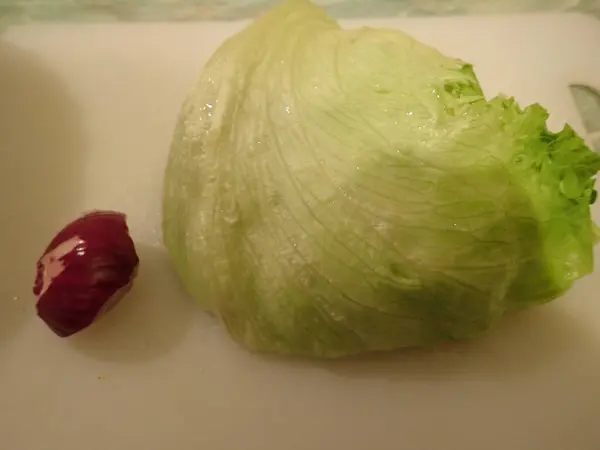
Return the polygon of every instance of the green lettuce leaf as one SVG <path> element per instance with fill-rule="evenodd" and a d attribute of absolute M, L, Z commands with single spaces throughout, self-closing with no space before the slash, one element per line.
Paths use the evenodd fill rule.
<path fill-rule="evenodd" d="M 537 104 L 521 109 L 513 99 L 498 97 L 487 102 L 470 64 L 446 56 L 400 32 L 380 29 L 343 30 L 318 7 L 304 0 L 288 0 L 224 43 L 212 57 L 185 103 L 177 125 L 165 175 L 163 219 L 164 240 L 177 271 L 188 291 L 206 308 L 218 316 L 235 340 L 256 351 L 334 357 L 367 351 L 429 345 L 440 341 L 472 338 L 491 328 L 506 313 L 552 300 L 593 269 L 593 245 L 597 238 L 589 207 L 595 199 L 594 176 L 600 168 L 600 159 L 569 126 L 556 134 L 546 128 L 547 112 Z"/>

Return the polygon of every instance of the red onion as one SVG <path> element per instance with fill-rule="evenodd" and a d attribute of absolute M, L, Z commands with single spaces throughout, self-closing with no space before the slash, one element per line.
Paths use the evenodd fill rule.
<path fill-rule="evenodd" d="M 110 310 L 129 290 L 137 273 L 139 260 L 126 223 L 125 215 L 117 212 L 107 211 L 95 211 L 79 218 L 62 229 L 51 242 L 38 262 L 35 282 L 33 291 L 37 298 L 37 313 L 58 336 L 67 337 L 87 327 L 99 317 Z"/>

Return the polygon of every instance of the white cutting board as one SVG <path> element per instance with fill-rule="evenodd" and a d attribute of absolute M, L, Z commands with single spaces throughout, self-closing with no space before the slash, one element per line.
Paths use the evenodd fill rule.
<path fill-rule="evenodd" d="M 0 43 L 0 447 L 6 450 L 433 450 L 595 450 L 600 449 L 600 271 L 580 282 L 566 298 L 509 320 L 483 340 L 426 351 L 397 352 L 334 362 L 285 359 L 252 355 L 232 343 L 217 323 L 194 305 L 180 290 L 160 245 L 159 202 L 163 166 L 179 106 L 206 59 L 226 36 L 241 28 L 242 24 L 188 24 L 23 26 L 7 30 Z M 507 92 L 526 104 L 537 100 L 549 108 L 554 129 L 566 121 L 584 131 L 566 85 L 576 82 L 600 87 L 600 22 L 576 14 L 530 17 L 421 19 L 397 19 L 369 23 L 400 28 L 450 54 L 473 62 L 487 93 Z M 54 336 L 35 315 L 30 291 L 36 259 L 55 231 L 85 209 L 110 208 L 126 212 L 141 256 L 141 271 L 133 293 L 102 321 L 69 341 Z"/>

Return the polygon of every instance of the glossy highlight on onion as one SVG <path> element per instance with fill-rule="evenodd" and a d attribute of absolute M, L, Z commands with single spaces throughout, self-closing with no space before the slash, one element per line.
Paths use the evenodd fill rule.
<path fill-rule="evenodd" d="M 139 261 L 126 221 L 126 215 L 112 211 L 95 211 L 84 215 L 64 227 L 50 243 L 37 263 L 36 276 L 33 291 L 37 298 L 37 312 L 41 319 L 60 337 L 68 337 L 87 327 L 117 304 L 130 289 L 137 272 Z"/>

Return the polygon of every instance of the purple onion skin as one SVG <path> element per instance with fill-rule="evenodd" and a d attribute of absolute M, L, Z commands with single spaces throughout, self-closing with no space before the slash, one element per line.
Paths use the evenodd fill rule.
<path fill-rule="evenodd" d="M 87 327 L 102 315 L 110 310 L 129 290 L 137 273 L 139 261 L 132 238 L 130 237 L 125 215 L 119 212 L 107 211 L 95 211 L 82 216 L 62 229 L 51 242 L 38 262 L 36 276 L 33 291 L 38 300 L 36 306 L 39 317 L 60 337 L 68 337 Z"/>

